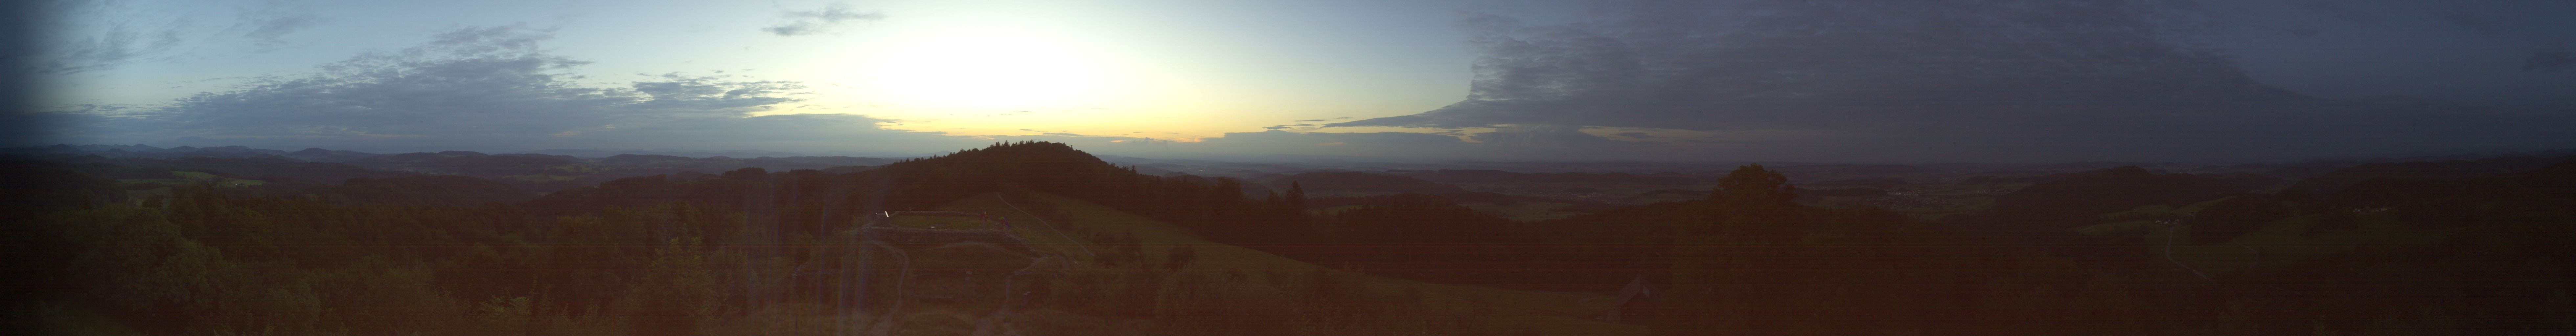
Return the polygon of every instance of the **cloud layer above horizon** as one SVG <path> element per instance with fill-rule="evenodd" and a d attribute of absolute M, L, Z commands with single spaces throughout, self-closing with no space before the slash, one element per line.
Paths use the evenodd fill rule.
<path fill-rule="evenodd" d="M 1534 25 L 1499 16 L 1475 16 L 1463 22 L 1483 51 L 1469 97 L 1448 106 L 1417 114 L 1334 123 L 1325 126 L 1562 129 L 1569 127 L 1629 127 L 1705 131 L 1709 142 L 1737 145 L 1696 146 L 1711 153 L 1785 155 L 1792 151 L 1923 160 L 1936 155 L 1983 160 L 2115 152 L 2137 157 L 2202 158 L 2311 155 L 2381 150 L 2434 151 L 2576 143 L 2571 110 L 2483 108 L 2474 105 L 2397 99 L 2369 101 L 2319 99 L 2255 81 L 2221 52 L 2194 40 L 2255 25 L 2244 8 L 2185 1 L 1629 1 L 1601 3 L 1596 18 L 1567 24 Z M 1735 142 L 1725 133 L 1774 135 L 1756 143 Z M 1600 142 L 1580 136 L 1545 137 L 1568 143 Z M 2547 50 L 2525 64 L 2555 64 Z M 2552 65 L 2524 65 L 2525 70 L 2554 69 Z"/>
<path fill-rule="evenodd" d="M 565 148 L 683 146 L 712 141 L 750 147 L 798 144 L 815 141 L 908 142 L 946 140 L 937 134 L 878 129 L 876 123 L 888 121 L 857 115 L 827 114 L 751 115 L 776 105 L 799 102 L 801 83 L 754 80 L 734 75 L 644 74 L 623 86 L 590 86 L 569 70 L 590 62 L 549 53 L 540 45 L 553 36 L 548 30 L 519 26 L 463 27 L 436 34 L 428 43 L 400 50 L 371 52 L 322 66 L 310 74 L 260 78 L 224 91 L 204 92 L 160 106 L 90 106 L 73 117 L 81 138 L 184 142 L 205 141 L 279 145 L 329 143 L 370 148 L 430 143 L 461 147 L 552 146 Z"/>
<path fill-rule="evenodd" d="M 840 3 L 730 7 L 733 22 L 704 29 L 765 42 L 742 47 L 692 45 L 670 50 L 707 55 L 791 55 L 754 46 L 859 45 L 806 57 L 693 66 L 688 58 L 644 59 L 614 52 L 636 41 L 686 44 L 685 32 L 633 35 L 571 34 L 560 24 L 449 25 L 416 45 L 384 44 L 357 51 L 266 56 L 323 42 L 315 27 L 356 19 L 316 14 L 298 3 L 273 2 L 242 9 L 212 31 L 184 22 L 151 26 L 140 20 L 94 20 L 23 71 L 61 77 L 109 78 L 151 71 L 157 80 L 232 82 L 139 100 L 53 106 L 51 112 L 7 118 L 61 125 L 50 141 L 380 150 L 524 150 L 562 148 L 750 149 L 834 153 L 928 153 L 1017 140 L 1060 141 L 1100 153 L 1139 156 L 1344 155 L 1431 159 L 1892 162 L 2295 159 L 2328 156 L 2493 152 L 2558 148 L 2576 142 L 2576 109 L 2546 92 L 2576 90 L 2566 45 L 2576 26 L 2547 20 L 2550 6 L 2496 1 L 2449 7 L 2393 2 L 2215 2 L 2170 0 L 1962 1 L 1598 1 L 1581 17 L 1528 12 L 1469 12 L 1456 22 L 1473 54 L 1473 78 L 1430 98 L 1373 114 L 1355 113 L 1358 98 L 1268 90 L 1297 100 L 1230 100 L 1198 93 L 1186 111 L 1122 114 L 1068 108 L 1037 119 L 1027 110 L 924 112 L 872 106 L 901 95 L 851 90 L 842 81 L 890 76 L 850 66 L 880 31 L 889 15 Z M 2280 84 L 2338 77 L 2356 87 L 2426 82 L 2412 92 L 2474 91 L 2528 99 L 2475 101 L 2336 95 L 2330 86 Z M 267 68 L 246 79 L 191 77 L 174 70 L 198 49 L 232 46 Z M 2351 67 L 2308 69 L 2281 63 L 2370 57 L 2451 60 L 2405 68 L 2351 60 Z M 967 100 L 1003 100 L 994 93 L 967 90 L 1005 85 L 1015 73 L 988 71 L 946 93 Z M 2358 52 L 2331 43 L 2265 50 L 2247 45 L 2297 45 L 2322 40 L 2455 47 Z M 919 125 L 982 121 L 1023 133 L 940 133 Z M 1171 130 L 1181 120 L 1252 119 L 1238 128 Z M 96 93 L 138 87 L 181 88 L 168 82 L 86 87 Z M 1191 87 L 1255 87 L 1264 81 L 1191 83 Z M 558 37 L 586 42 L 587 52 L 565 52 Z M 940 60 L 1033 61 L 1029 58 L 944 57 Z M 64 12 L 108 10 L 60 3 Z M 1021 69 L 950 62 L 969 69 Z M 1091 76 L 1059 76 L 1063 83 L 1082 83 Z M 1069 68 L 1084 62 L 1035 62 Z"/>

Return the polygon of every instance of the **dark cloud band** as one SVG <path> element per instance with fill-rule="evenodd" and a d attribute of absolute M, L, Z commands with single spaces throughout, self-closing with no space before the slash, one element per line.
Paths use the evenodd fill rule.
<path fill-rule="evenodd" d="M 2140 157 L 2234 157 L 2393 148 L 2475 148 L 2511 144 L 2491 137 L 2502 132 L 2542 139 L 2572 140 L 2569 116 L 2490 109 L 2431 107 L 2320 99 L 2257 82 L 2220 53 L 2199 47 L 2191 38 L 2223 26 L 2236 15 L 2190 1 L 1624 1 L 1603 3 L 1594 19 L 1562 25 L 1533 25 L 1490 14 L 1464 19 L 1482 53 L 1466 99 L 1424 113 L 1327 124 L 1332 127 L 1373 126 L 1449 128 L 1508 127 L 1514 143 L 1633 144 L 1547 126 L 1639 127 L 1724 132 L 1768 130 L 1809 136 L 1777 139 L 1768 146 L 1824 153 L 1877 153 L 1886 148 L 1931 146 L 1970 160 L 2038 157 L 2055 153 L 2118 152 Z M 2554 69 L 2565 63 L 2545 51 L 2532 56 L 2528 70 Z"/>
<path fill-rule="evenodd" d="M 776 105 L 800 102 L 802 86 L 797 82 L 752 80 L 728 75 L 703 76 L 676 73 L 652 75 L 622 87 L 583 86 L 572 70 L 589 62 L 547 52 L 540 44 L 553 36 L 548 30 L 519 26 L 461 28 L 437 34 L 428 43 L 403 50 L 375 52 L 320 66 L 320 72 L 298 76 L 262 78 L 228 90 L 201 93 L 155 108 L 112 106 L 60 114 L 80 121 L 84 137 L 121 142 L 193 139 L 255 145 L 300 146 L 323 145 L 385 147 L 434 144 L 456 148 L 490 148 L 496 146 L 591 147 L 702 147 L 718 140 L 729 146 L 771 145 L 810 148 L 815 144 L 837 141 L 895 140 L 939 143 L 950 137 L 930 133 L 882 130 L 875 124 L 889 120 L 853 115 L 752 115 Z"/>

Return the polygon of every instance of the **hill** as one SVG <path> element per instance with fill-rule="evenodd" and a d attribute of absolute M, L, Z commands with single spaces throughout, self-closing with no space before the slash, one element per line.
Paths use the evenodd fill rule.
<path fill-rule="evenodd" d="M 2258 176 L 2222 176 L 2187 174 L 2158 174 L 2132 165 L 2066 175 L 2044 182 L 2040 182 L 1996 198 L 1992 209 L 1970 216 L 1953 216 L 1942 219 L 1946 222 L 1991 223 L 2005 229 L 2053 230 L 2067 226 L 2093 224 L 2099 214 L 2124 210 L 2143 205 L 2182 205 L 2216 198 L 2229 193 L 2252 191 L 2276 180 Z"/>
<path fill-rule="evenodd" d="M 2286 197 L 2301 198 L 2321 198 L 2330 197 L 2352 186 L 2376 179 L 2456 179 L 2506 174 L 2533 170 L 2555 163 L 2571 160 L 2576 160 L 2576 156 L 2510 156 L 2472 160 L 2422 161 L 2368 163 L 2335 170 L 2302 180 L 2280 193 Z"/>
<path fill-rule="evenodd" d="M 1465 191 L 1457 187 L 1410 177 L 1360 172 L 1305 172 L 1292 175 L 1274 177 L 1261 181 L 1274 189 L 1285 190 L 1293 184 L 1301 185 L 1307 195 L 1322 197 L 1327 196 L 1361 196 L 1408 193 L 1437 194 L 1460 193 Z"/>

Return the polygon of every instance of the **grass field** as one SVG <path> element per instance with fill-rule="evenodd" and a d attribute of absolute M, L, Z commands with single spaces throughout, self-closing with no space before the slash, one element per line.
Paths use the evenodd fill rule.
<path fill-rule="evenodd" d="M 2260 228 L 2229 241 L 2210 244 L 2194 244 L 2176 238 L 2188 235 L 2190 228 L 2150 219 L 2131 220 L 2076 227 L 2074 231 L 2090 235 L 2136 235 L 2148 246 L 2156 247 L 2157 257 L 2146 262 L 2186 267 L 2211 276 L 2260 271 L 2270 266 L 2345 253 L 2368 246 L 2401 246 L 2438 244 L 2447 238 L 2439 231 L 2408 227 L 2399 220 L 2385 213 L 2355 213 L 2349 227 L 2324 227 L 2325 215 L 2312 214 L 2285 218 L 2261 224 Z M 2165 218 L 2186 217 L 2227 199 L 2223 198 L 2179 207 L 2159 205 L 2142 206 L 2128 211 L 2105 214 L 2104 219 Z M 2164 258 L 2169 247 L 2170 260 Z"/>
<path fill-rule="evenodd" d="M 1139 244 L 1137 260 L 1167 260 L 1175 250 L 1193 251 L 1194 261 L 1172 272 L 1161 295 L 1187 297 L 1186 289 L 1237 290 L 1295 296 L 1301 293 L 1274 290 L 1312 286 L 1303 282 L 1321 272 L 1355 280 L 1349 290 L 1365 293 L 1367 302 L 1393 308 L 1375 328 L 1420 328 L 1424 333 L 1450 334 L 1638 335 L 1648 333 L 1644 326 L 1603 322 L 1596 319 L 1610 308 L 1612 297 L 1597 293 L 1559 293 L 1506 290 L 1484 287 L 1435 284 L 1335 270 L 1251 249 L 1204 240 L 1181 227 L 1121 212 L 1104 206 L 1068 198 L 1032 192 L 1006 192 L 970 197 L 947 206 L 941 210 L 989 213 L 1015 223 L 1017 234 L 1029 240 L 1037 249 L 1088 265 L 1099 265 L 1096 259 L 1105 247 L 1084 237 L 1133 235 Z M 1035 213 L 1060 213 L 1059 222 L 1042 222 Z M 1242 302 L 1246 304 L 1279 304 L 1288 300 L 1277 302 Z M 1111 326 L 1121 321 L 1089 321 Z M 1407 332 L 1380 329 L 1389 333 L 1402 334 Z"/>
<path fill-rule="evenodd" d="M 1558 210 L 1575 207 L 1577 204 L 1556 202 L 1525 202 L 1508 205 L 1485 203 L 1473 203 L 1463 204 L 1476 210 L 1492 214 L 1508 219 L 1528 221 L 1546 220 L 1568 218 L 1583 215 L 1587 212 L 1571 212 Z"/>
<path fill-rule="evenodd" d="M 989 229 L 994 225 L 980 218 L 965 216 L 919 215 L 904 215 L 891 218 L 886 224 L 894 227 L 915 228 L 958 229 Z"/>

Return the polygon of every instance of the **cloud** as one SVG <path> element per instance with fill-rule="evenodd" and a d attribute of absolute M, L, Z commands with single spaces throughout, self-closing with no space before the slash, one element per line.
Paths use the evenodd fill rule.
<path fill-rule="evenodd" d="M 571 70 L 588 62 L 546 52 L 539 44 L 552 37 L 550 31 L 519 26 L 466 27 L 436 34 L 428 43 L 402 50 L 368 52 L 349 59 L 319 66 L 320 71 L 305 75 L 262 78 L 223 91 L 205 92 L 140 111 L 130 107 L 90 107 L 71 112 L 87 116 L 90 137 L 117 143 L 197 138 L 254 144 L 489 147 L 546 145 L 555 148 L 590 146 L 630 147 L 650 144 L 672 148 L 702 147 L 719 140 L 727 146 L 767 145 L 813 147 L 835 141 L 904 141 L 937 143 L 952 138 L 935 133 L 880 130 L 875 124 L 892 121 L 856 115 L 779 115 L 751 117 L 751 113 L 801 101 L 800 83 L 756 80 L 727 75 L 703 76 L 674 73 L 644 76 L 623 86 L 595 87 Z"/>
<path fill-rule="evenodd" d="M 2458 26 L 2478 31 L 2482 33 L 2492 34 L 2497 31 L 2491 24 L 2484 19 L 2474 14 L 2462 13 L 2452 13 L 2454 14 L 2443 15 L 2445 19 Z"/>
<path fill-rule="evenodd" d="M 877 12 L 859 12 L 851 9 L 845 3 L 832 3 L 819 10 L 783 11 L 779 16 L 787 22 L 760 29 L 780 36 L 798 36 L 834 32 L 846 22 L 874 21 L 884 19 L 884 14 Z"/>
<path fill-rule="evenodd" d="M 28 26 L 18 31 L 37 40 L 28 50 L 37 51 L 29 62 L 6 64 L 17 68 L 5 69 L 14 75 L 18 73 L 62 75 L 111 69 L 138 61 L 157 57 L 179 45 L 186 21 L 176 18 L 142 18 L 126 17 L 117 11 L 120 4 L 88 1 L 32 1 L 15 4 L 8 9 L 25 9 L 28 13 L 13 15 L 12 19 L 27 19 L 33 22 L 14 22 L 9 24 Z"/>
<path fill-rule="evenodd" d="M 2134 157 L 2312 153 L 2319 149 L 2361 150 L 2366 142 L 2418 147 L 2502 144 L 2477 132 L 2498 130 L 2567 140 L 2571 132 L 2538 129 L 2530 125 L 2567 124 L 2566 117 L 2397 109 L 2318 99 L 2254 81 L 2221 53 L 2201 47 L 2192 37 L 2222 27 L 2236 14 L 2178 1 L 1758 1 L 1604 2 L 1591 19 L 1567 24 L 1536 25 L 1494 15 L 1472 15 L 1460 22 L 1481 52 L 1467 97 L 1453 104 L 1417 114 L 1332 123 L 1326 127 L 1509 128 L 1481 136 L 1517 143 L 1555 143 L 1568 146 L 1671 145 L 1613 140 L 1548 125 L 1653 128 L 1717 132 L 1771 132 L 1800 135 L 1767 140 L 1774 146 L 1820 152 L 2001 159 L 2111 152 Z M 2452 127 L 2407 127 L 2403 121 L 2427 121 Z M 2392 141 L 2393 137 L 2433 138 L 2439 141 Z M 1888 152 L 1886 148 L 1932 149 L 1928 152 Z"/>
<path fill-rule="evenodd" d="M 1494 131 L 1475 134 L 1469 138 L 1488 145 L 1511 146 L 1532 148 L 1567 147 L 1592 147 L 1596 149 L 1603 147 L 1626 147 L 1632 143 L 1619 141 L 1581 132 L 1582 127 L 1562 125 L 1515 125 L 1511 127 L 1498 128 Z"/>
<path fill-rule="evenodd" d="M 35 73 L 56 74 L 70 74 L 111 69 L 139 61 L 165 57 L 166 53 L 183 42 L 182 33 L 184 25 L 152 27 L 130 24 L 118 23 L 107 26 L 104 31 L 96 35 L 72 37 L 52 43 L 51 54 L 35 68 Z"/>
<path fill-rule="evenodd" d="M 36 25 L 46 28 L 37 60 L 26 69 L 29 73 L 63 75 L 109 70 L 141 62 L 180 62 L 195 56 L 183 52 L 204 49 L 193 45 L 219 41 L 241 41 L 243 48 L 253 52 L 267 52 L 297 46 L 288 36 L 326 22 L 326 18 L 311 13 L 298 2 L 271 0 L 255 8 L 243 8 L 229 25 L 217 24 L 222 29 L 206 29 L 194 24 L 201 17 L 188 15 L 188 11 L 166 11 L 147 8 L 149 4 L 91 1 L 38 1 L 28 7 L 39 13 Z"/>
<path fill-rule="evenodd" d="M 262 78 L 228 91 L 200 93 L 177 101 L 152 117 L 177 123 L 198 136 L 217 137 L 241 134 L 326 136 L 334 132 L 362 132 L 374 134 L 436 134 L 489 135 L 544 131 L 570 126 L 608 123 L 611 115 L 634 111 L 637 105 L 654 102 L 636 90 L 585 87 L 570 82 L 577 77 L 567 71 L 586 62 L 539 51 L 538 42 L 552 37 L 549 32 L 513 26 L 463 28 L 438 34 L 428 44 L 392 52 L 369 52 L 350 59 L 321 66 L 324 72 L 297 77 Z M 668 83 L 636 83 L 642 88 Z"/>
<path fill-rule="evenodd" d="M 312 14 L 297 3 L 273 0 L 266 3 L 259 9 L 246 11 L 240 15 L 240 22 L 227 29 L 227 33 L 236 34 L 250 43 L 249 48 L 255 52 L 268 52 L 295 46 L 292 42 L 285 40 L 285 36 L 329 21 L 318 15 Z"/>
<path fill-rule="evenodd" d="M 1503 124 L 1571 124 L 1703 129 L 1802 125 L 1822 122 L 1817 113 L 1951 108 L 2044 97 L 2107 103 L 2155 101 L 2178 93 L 2238 100 L 2285 99 L 2296 95 L 2251 81 L 2221 57 L 2171 40 L 2175 32 L 2188 29 L 2170 24 L 2196 18 L 2180 9 L 2095 1 L 1938 2 L 1934 1 L 1739 1 L 1735 2 L 1624 2 L 1604 8 L 1616 17 L 1572 25 L 1532 26 L 1499 16 L 1473 16 L 1461 24 L 1478 34 L 1470 41 L 1484 50 L 1466 100 L 1436 110 L 1402 118 L 1380 118 L 1334 124 L 1341 126 L 1409 126 L 1464 127 Z"/>
<path fill-rule="evenodd" d="M 2523 61 L 2522 71 L 2531 71 L 2553 72 L 2576 63 L 2576 56 L 2572 56 L 2568 48 L 2563 44 L 2549 44 L 2533 48 L 2530 53 Z"/>
<path fill-rule="evenodd" d="M 1221 137 L 1204 139 L 1181 149 L 1218 153 L 1251 153 L 1305 155 L 1406 156 L 1425 157 L 1456 157 L 1473 154 L 1477 147 L 1456 137 L 1432 134 L 1393 132 L 1347 133 L 1312 133 L 1269 130 L 1262 132 L 1248 132 L 1226 133 Z"/>
<path fill-rule="evenodd" d="M 1132 148 L 1127 153 L 1143 156 L 1179 156 L 1198 155 L 1242 158 L 1263 155 L 1319 155 L 1373 157 L 1391 161 L 1470 159 L 1497 160 L 1632 160 L 1642 158 L 1675 158 L 1675 152 L 1705 152 L 1715 146 L 1690 147 L 1660 144 L 1642 144 L 1607 139 L 1581 133 L 1579 127 L 1543 126 L 1507 127 L 1478 133 L 1360 132 L 1298 132 L 1274 129 L 1261 132 L 1236 132 L 1191 143 L 1172 143 L 1168 147 Z M 1714 159 L 1700 157 L 1685 157 L 1678 160 L 1695 161 Z"/>

